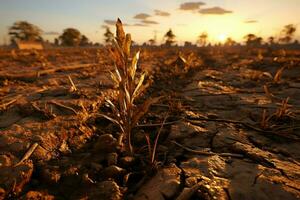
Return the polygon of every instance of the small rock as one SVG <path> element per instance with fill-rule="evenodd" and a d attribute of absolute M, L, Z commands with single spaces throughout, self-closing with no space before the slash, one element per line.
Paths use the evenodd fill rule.
<path fill-rule="evenodd" d="M 195 177 L 189 177 L 187 178 L 186 178 L 185 182 L 185 186 L 190 188 L 195 185 L 197 184 L 197 178 Z"/>
<path fill-rule="evenodd" d="M 117 148 L 117 139 L 116 139 L 110 134 L 104 134 L 99 137 L 94 146 L 94 150 L 95 152 L 108 153 L 115 152 Z"/>
<path fill-rule="evenodd" d="M 213 155 L 215 156 L 204 157 L 204 158 L 199 156 L 191 158 L 185 162 L 182 162 L 180 166 L 184 171 L 187 177 L 201 178 L 199 177 L 203 175 L 207 177 L 212 178 L 216 175 L 223 177 L 227 176 L 225 169 L 226 169 L 226 164 L 223 158 L 222 158 L 217 155 Z"/>
<path fill-rule="evenodd" d="M 118 154 L 116 153 L 109 153 L 107 157 L 107 160 L 108 166 L 115 165 L 117 164 L 118 156 Z"/>
<path fill-rule="evenodd" d="M 33 165 L 31 161 L 27 161 L 15 167 L 1 167 L 0 170 L 0 184 L 5 194 L 4 196 L 8 194 L 18 194 L 22 191 L 24 187 L 30 180 L 33 170 Z"/>
<path fill-rule="evenodd" d="M 180 181 L 175 179 L 171 179 L 171 180 L 165 182 L 165 184 L 161 185 L 161 187 L 159 189 L 162 194 L 169 199 L 171 199 L 179 188 L 180 182 Z"/>
<path fill-rule="evenodd" d="M 27 195 L 25 195 L 20 199 L 25 200 L 54 200 L 55 198 L 55 197 L 46 193 L 37 191 L 30 191 L 25 194 Z"/>
<path fill-rule="evenodd" d="M 11 158 L 9 156 L 5 155 L 0 155 L 0 167 L 9 166 L 13 165 L 12 164 Z"/>
<path fill-rule="evenodd" d="M 49 168 L 46 168 L 46 166 L 44 166 L 41 172 L 41 176 L 43 181 L 49 184 L 55 184 L 60 180 L 61 176 L 61 172 L 59 171 L 59 167 L 57 166 L 53 166 Z"/>
<path fill-rule="evenodd" d="M 181 171 L 174 163 L 170 166 L 159 170 L 155 176 L 140 188 L 136 195 L 134 197 L 135 200 L 144 200 L 148 199 L 163 200 L 165 199 L 164 196 L 168 197 L 170 200 L 177 193 L 180 187 L 180 175 Z"/>
<path fill-rule="evenodd" d="M 189 188 L 185 187 L 180 194 L 176 199 L 177 200 L 190 200 L 191 198 L 197 190 L 199 187 L 199 185 L 195 185 L 191 188 Z"/>
<path fill-rule="evenodd" d="M 116 182 L 112 181 L 105 181 L 98 183 L 94 188 L 89 191 L 88 195 L 88 199 L 107 200 L 120 200 L 122 199 L 122 195 L 119 187 Z"/>
<path fill-rule="evenodd" d="M 93 162 L 91 164 L 90 162 L 90 167 L 94 170 L 98 172 L 99 171 L 103 169 L 103 166 L 100 164 Z"/>
<path fill-rule="evenodd" d="M 115 165 L 111 165 L 111 166 L 105 168 L 102 172 L 103 178 L 106 179 L 112 178 L 113 179 L 121 179 L 121 178 L 124 174 L 125 176 L 126 170 Z"/>

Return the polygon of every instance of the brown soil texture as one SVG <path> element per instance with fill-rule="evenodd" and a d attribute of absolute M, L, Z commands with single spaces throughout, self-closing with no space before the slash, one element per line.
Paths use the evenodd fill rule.
<path fill-rule="evenodd" d="M 292 50 L 283 50 L 235 48 L 146 48 L 142 48 L 138 72 L 147 71 L 147 79 L 152 83 L 139 102 L 150 97 L 163 96 L 159 103 L 153 105 L 133 132 L 134 156 L 129 156 L 120 151 L 116 141 L 121 130 L 98 113 L 111 113 L 105 103 L 105 99 L 115 99 L 116 91 L 108 73 L 113 69 L 113 61 L 106 48 L 71 48 L 34 51 L 0 50 L 0 199 L 113 199 L 158 199 L 165 200 L 176 199 L 185 200 L 190 199 L 259 200 L 300 199 L 300 51 Z M 145 135 L 148 135 L 152 143 L 162 127 L 155 158 L 156 162 L 151 164 Z M 162 124 L 166 116 L 166 122 Z"/>

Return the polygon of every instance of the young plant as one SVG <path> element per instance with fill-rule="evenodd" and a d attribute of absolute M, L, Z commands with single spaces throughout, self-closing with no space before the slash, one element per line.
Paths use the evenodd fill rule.
<path fill-rule="evenodd" d="M 147 113 L 149 108 L 151 104 L 155 103 L 162 97 L 150 98 L 145 101 L 140 105 L 135 105 L 135 101 L 147 87 L 148 87 L 149 83 L 144 84 L 146 73 L 144 73 L 138 78 L 136 73 L 137 69 L 137 65 L 139 58 L 140 52 L 137 52 L 131 59 L 131 35 L 124 32 L 122 23 L 119 18 L 116 23 L 116 39 L 113 43 L 114 47 L 109 49 L 114 61 L 115 68 L 114 72 L 111 72 L 111 77 L 113 81 L 118 92 L 116 102 L 114 103 L 110 100 L 106 100 L 108 105 L 111 109 L 113 113 L 112 117 L 104 114 L 100 114 L 104 117 L 116 124 L 120 127 L 121 133 L 118 141 L 123 150 L 132 155 L 134 152 L 132 144 L 132 131 L 141 118 Z"/>

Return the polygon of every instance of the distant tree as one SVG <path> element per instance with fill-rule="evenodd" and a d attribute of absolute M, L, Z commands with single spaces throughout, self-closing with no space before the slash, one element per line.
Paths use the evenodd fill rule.
<path fill-rule="evenodd" d="M 54 39 L 54 44 L 55 46 L 59 46 L 59 39 L 57 38 Z"/>
<path fill-rule="evenodd" d="M 104 34 L 105 39 L 105 43 L 110 44 L 113 42 L 114 38 L 114 34 L 110 31 L 109 27 L 106 27 L 106 32 Z"/>
<path fill-rule="evenodd" d="M 82 35 L 81 38 L 80 42 L 80 46 L 88 46 L 89 44 L 89 39 L 84 35 Z"/>
<path fill-rule="evenodd" d="M 42 41 L 42 36 L 41 38 L 42 31 L 39 27 L 30 23 L 26 21 L 17 21 L 10 27 L 9 28 L 9 33 L 11 42 L 15 42 L 19 40 L 28 41 Z"/>
<path fill-rule="evenodd" d="M 275 40 L 276 39 L 272 36 L 270 36 L 269 38 L 268 36 L 268 41 L 269 45 L 273 45 Z"/>
<path fill-rule="evenodd" d="M 201 46 L 206 46 L 207 42 L 208 34 L 205 32 L 204 32 L 199 35 L 197 43 Z"/>
<path fill-rule="evenodd" d="M 236 40 L 235 42 L 231 37 L 228 37 L 225 42 L 225 46 L 232 46 L 236 44 Z"/>
<path fill-rule="evenodd" d="M 59 40 L 60 39 L 62 45 L 69 46 L 78 46 L 80 44 L 82 37 L 80 31 L 74 28 L 68 28 L 64 30 L 61 36 L 59 36 Z"/>
<path fill-rule="evenodd" d="M 156 43 L 155 39 L 149 39 L 148 42 L 150 46 L 154 46 Z"/>
<path fill-rule="evenodd" d="M 184 42 L 184 47 L 192 47 L 193 45 L 191 42 L 187 41 Z"/>
<path fill-rule="evenodd" d="M 176 37 L 171 29 L 168 30 L 170 31 L 166 31 L 168 32 L 164 35 L 165 41 L 166 46 L 173 46 L 171 45 L 175 43 L 175 39 Z"/>
<path fill-rule="evenodd" d="M 284 26 L 283 30 L 281 31 L 282 37 L 280 38 L 279 39 L 280 42 L 286 43 L 290 43 L 292 40 L 296 31 L 297 30 L 295 25 L 291 24 L 287 24 L 289 25 Z"/>
<path fill-rule="evenodd" d="M 246 40 L 246 45 L 249 46 L 258 46 L 262 44 L 263 39 L 260 37 L 258 37 L 254 34 L 250 34 L 252 33 L 248 34 L 245 36 L 244 37 Z"/>

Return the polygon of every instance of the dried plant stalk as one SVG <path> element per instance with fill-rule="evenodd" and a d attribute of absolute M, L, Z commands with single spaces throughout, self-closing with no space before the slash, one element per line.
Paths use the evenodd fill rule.
<path fill-rule="evenodd" d="M 114 72 L 111 72 L 111 78 L 113 81 L 118 92 L 117 101 L 114 105 L 113 101 L 107 100 L 107 105 L 111 108 L 113 113 L 113 117 L 103 114 L 101 115 L 119 126 L 121 130 L 121 134 L 119 140 L 119 144 L 124 147 L 124 150 L 130 154 L 133 154 L 133 147 L 131 141 L 131 136 L 132 130 L 136 125 L 141 118 L 148 110 L 151 104 L 155 103 L 162 97 L 151 98 L 147 99 L 143 104 L 138 106 L 134 104 L 137 97 L 139 97 L 143 91 L 147 88 L 148 84 L 145 84 L 144 82 L 146 74 L 144 73 L 138 78 L 136 75 L 137 65 L 139 58 L 139 53 L 138 51 L 131 60 L 131 34 L 125 34 L 122 23 L 119 18 L 116 23 L 116 40 L 114 43 L 114 49 L 109 49 L 114 60 L 115 68 Z"/>

